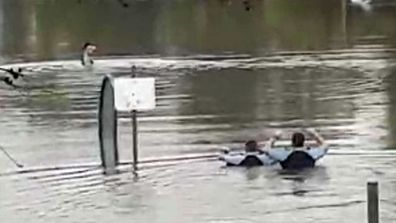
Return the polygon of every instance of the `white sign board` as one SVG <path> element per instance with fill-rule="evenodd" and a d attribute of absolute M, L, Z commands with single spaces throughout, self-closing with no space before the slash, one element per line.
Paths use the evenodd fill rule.
<path fill-rule="evenodd" d="M 155 78 L 114 78 L 114 87 L 115 107 L 117 111 L 148 110 L 155 108 Z"/>

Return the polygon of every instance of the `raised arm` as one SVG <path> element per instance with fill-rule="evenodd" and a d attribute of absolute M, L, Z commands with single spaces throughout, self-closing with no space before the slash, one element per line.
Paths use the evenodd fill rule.
<path fill-rule="evenodd" d="M 276 140 L 280 139 L 281 135 L 281 131 L 277 131 L 274 135 L 269 138 L 264 144 L 263 144 L 259 146 L 264 148 L 262 150 L 263 152 L 271 149 L 274 145 L 276 141 Z"/>
<path fill-rule="evenodd" d="M 308 128 L 310 129 L 306 129 L 306 130 L 314 139 L 318 145 L 318 146 L 323 147 L 327 147 L 327 143 L 326 145 L 325 141 L 321 135 L 314 129 L 312 128 Z"/>

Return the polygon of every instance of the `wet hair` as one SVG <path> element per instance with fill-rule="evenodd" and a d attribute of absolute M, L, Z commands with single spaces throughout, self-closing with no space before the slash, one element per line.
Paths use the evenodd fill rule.
<path fill-rule="evenodd" d="M 92 43 L 88 42 L 87 42 L 83 45 L 82 49 L 86 49 L 88 46 L 94 45 Z"/>
<path fill-rule="evenodd" d="M 293 133 L 292 137 L 291 141 L 292 139 L 292 146 L 295 147 L 303 147 L 304 145 L 305 137 L 303 133 L 299 132 L 294 132 L 296 133 Z"/>
<path fill-rule="evenodd" d="M 248 152 L 253 152 L 257 150 L 257 142 L 254 140 L 250 140 L 246 142 L 245 145 L 245 151 Z"/>
<path fill-rule="evenodd" d="M 88 54 L 93 52 L 96 48 L 97 47 L 93 44 L 89 42 L 86 42 L 83 46 L 82 48 L 83 52 L 81 55 L 81 62 L 83 66 L 88 65 L 92 65 L 94 62 L 89 56 Z M 93 48 L 90 48 L 91 47 Z"/>

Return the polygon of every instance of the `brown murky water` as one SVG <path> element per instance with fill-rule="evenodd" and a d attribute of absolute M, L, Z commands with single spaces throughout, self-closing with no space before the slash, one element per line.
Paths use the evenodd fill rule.
<path fill-rule="evenodd" d="M 0 154 L 0 218 L 12 222 L 277 222 L 349 222 L 366 222 L 365 183 L 373 179 L 380 181 L 381 222 L 394 222 L 396 218 L 395 188 L 396 164 L 396 92 L 393 87 L 396 83 L 396 5 L 393 1 L 379 0 L 368 10 L 343 1 L 291 0 L 258 0 L 245 3 L 236 0 L 202 1 L 126 1 L 130 7 L 124 8 L 116 1 L 72 0 L 2 0 L 0 4 L 0 61 L 3 67 L 23 67 L 26 77 L 19 84 L 25 88 L 19 92 L 0 83 L 0 144 L 26 167 L 19 171 L 4 155 Z M 248 169 L 240 168 L 225 168 L 223 163 L 209 159 L 143 164 L 136 180 L 125 166 L 121 174 L 105 177 L 96 165 L 99 161 L 97 129 L 97 103 L 101 80 L 106 73 L 126 74 L 132 65 L 137 66 L 140 76 L 156 77 L 157 109 L 139 115 L 141 159 L 156 159 L 216 153 L 221 146 L 239 146 L 247 139 L 267 136 L 272 131 L 280 129 L 287 134 L 302 127 L 316 127 L 331 145 L 331 151 L 315 169 L 295 174 L 284 174 L 278 166 Z M 119 121 L 119 140 L 122 160 L 131 160 L 131 131 L 129 118 L 125 114 Z M 88 41 L 98 43 L 94 68 L 84 69 L 78 60 L 82 43 Z"/>

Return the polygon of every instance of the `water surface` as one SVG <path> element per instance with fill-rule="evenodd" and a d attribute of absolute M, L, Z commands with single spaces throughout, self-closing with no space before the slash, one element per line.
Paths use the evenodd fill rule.
<path fill-rule="evenodd" d="M 366 11 L 342 1 L 286 0 L 251 1 L 248 6 L 239 1 L 129 1 L 129 8 L 124 8 L 115 1 L 53 1 L 5 0 L 0 2 L 0 47 L 2 67 L 23 67 L 26 78 L 17 84 L 24 87 L 19 91 L 0 84 L 0 144 L 26 167 L 18 171 L 5 156 L 0 155 L 0 217 L 11 222 L 177 222 L 362 222 L 366 221 L 365 183 L 372 179 L 380 181 L 381 217 L 382 222 L 395 222 L 395 180 L 396 96 L 393 87 L 396 83 L 395 53 L 396 31 L 394 24 L 396 7 L 392 1 L 376 1 L 371 11 Z M 241 168 L 225 168 L 223 163 L 213 159 L 183 160 L 141 164 L 138 178 L 134 178 L 128 165 L 122 166 L 120 175 L 104 176 L 98 166 L 97 105 L 101 79 L 108 73 L 126 77 L 134 64 L 140 77 L 156 77 L 157 106 L 155 110 L 139 114 L 139 144 L 141 160 L 159 160 L 165 157 L 185 157 L 216 154 L 222 146 L 241 146 L 245 140 L 254 138 L 265 139 L 277 129 L 284 131 L 283 144 L 292 132 L 303 127 L 316 127 L 331 145 L 330 154 L 320 161 L 315 169 L 297 173 L 285 173 L 277 166 L 247 169 Z M 119 143 L 121 160 L 131 160 L 131 123 L 128 114 L 121 114 L 119 121 Z M 81 44 L 87 41 L 98 43 L 98 52 L 94 55 L 95 63 L 91 69 L 83 68 L 78 60 Z"/>

